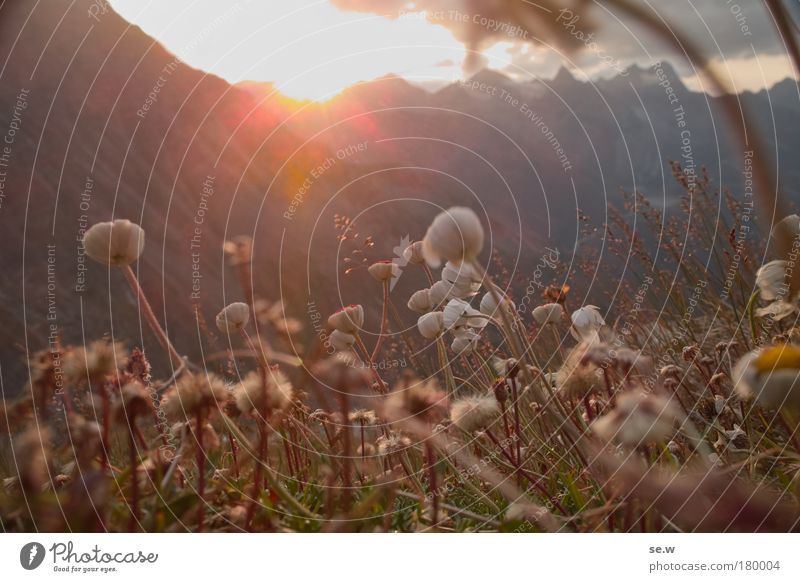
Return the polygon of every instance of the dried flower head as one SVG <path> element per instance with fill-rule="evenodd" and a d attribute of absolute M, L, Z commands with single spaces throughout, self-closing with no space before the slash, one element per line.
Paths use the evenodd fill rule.
<path fill-rule="evenodd" d="M 493 397 L 467 397 L 454 402 L 451 407 L 450 416 L 453 424 L 465 432 L 470 433 L 487 428 L 500 416 L 500 409 L 497 400 Z"/>
<path fill-rule="evenodd" d="M 349 422 L 365 426 L 369 426 L 374 425 L 377 421 L 377 416 L 374 411 L 365 409 L 358 409 L 348 413 L 348 418 Z"/>
<path fill-rule="evenodd" d="M 269 370 L 263 382 L 259 372 L 250 372 L 241 382 L 235 392 L 237 406 L 242 413 L 256 412 L 261 418 L 268 418 L 275 414 L 286 410 L 290 406 L 293 393 L 292 385 L 284 375 L 278 370 L 274 368 Z"/>
<path fill-rule="evenodd" d="M 586 355 L 595 343 L 592 342 L 583 342 L 572 349 L 567 356 L 556 376 L 556 384 L 560 394 L 568 398 L 578 397 L 582 398 L 601 388 L 604 382 L 602 369 L 594 363 L 586 359 Z"/>
<path fill-rule="evenodd" d="M 119 219 L 112 222 L 104 222 L 95 224 L 86 231 L 83 240 L 84 247 L 87 255 L 97 262 L 111 266 L 123 267 L 137 261 L 143 251 L 145 241 L 144 232 L 137 224 L 125 219 Z"/>
<path fill-rule="evenodd" d="M 180 377 L 172 387 L 163 396 L 161 405 L 167 414 L 174 418 L 191 418 L 196 414 L 211 411 L 224 405 L 227 399 L 227 391 L 224 381 L 213 373 L 186 373 Z"/>
<path fill-rule="evenodd" d="M 385 456 L 400 453 L 402 452 L 411 446 L 411 441 L 408 437 L 396 432 L 391 432 L 387 435 L 381 435 L 376 441 L 379 456 Z"/>
<path fill-rule="evenodd" d="M 630 446 L 637 446 L 650 442 L 659 442 L 668 439 L 674 432 L 674 427 L 679 417 L 679 412 L 676 406 L 672 401 L 665 397 L 654 393 L 648 394 L 641 392 L 627 392 L 618 397 L 614 409 L 594 422 L 591 429 L 603 440 L 609 442 L 613 441 Z"/>
<path fill-rule="evenodd" d="M 133 381 L 127 383 L 120 388 L 120 397 L 115 406 L 115 416 L 118 422 L 126 422 L 131 421 L 137 417 L 152 413 L 154 409 L 153 400 L 146 387 L 138 381 Z"/>
<path fill-rule="evenodd" d="M 128 362 L 128 354 L 121 342 L 112 342 L 104 340 L 92 341 L 87 347 L 76 347 L 66 352 L 62 362 L 65 376 L 72 382 L 88 381 L 116 374 L 119 369 L 125 367 Z"/>
<path fill-rule="evenodd" d="M 388 397 L 385 404 L 385 416 L 394 422 L 401 422 L 410 418 L 420 422 L 434 424 L 446 416 L 447 400 L 446 394 L 440 390 L 439 385 L 435 378 L 421 380 L 409 375 L 405 375 Z"/>

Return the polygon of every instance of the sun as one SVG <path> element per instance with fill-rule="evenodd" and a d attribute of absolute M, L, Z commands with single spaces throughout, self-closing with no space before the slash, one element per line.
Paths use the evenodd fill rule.
<path fill-rule="evenodd" d="M 139 26 L 187 64 L 217 75 L 232 83 L 244 81 L 269 81 L 285 95 L 296 99 L 326 101 L 349 86 L 393 73 L 422 84 L 451 82 L 459 77 L 465 49 L 446 28 L 428 23 L 424 13 L 391 19 L 371 14 L 343 12 L 326 0 L 306 0 L 255 2 L 243 0 L 229 4 L 213 0 L 173 0 L 166 2 L 131 0 L 110 0 L 110 4 L 122 17 Z"/>

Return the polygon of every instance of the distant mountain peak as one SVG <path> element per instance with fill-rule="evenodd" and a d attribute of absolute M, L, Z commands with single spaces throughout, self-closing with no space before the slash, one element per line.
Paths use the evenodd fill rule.
<path fill-rule="evenodd" d="M 514 80 L 502 73 L 496 70 L 487 68 L 484 68 L 469 77 L 468 82 L 477 82 L 495 86 L 504 86 L 512 84 L 516 84 Z"/>

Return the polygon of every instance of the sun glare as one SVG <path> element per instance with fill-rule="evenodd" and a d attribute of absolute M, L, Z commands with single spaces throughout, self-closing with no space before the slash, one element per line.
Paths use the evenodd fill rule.
<path fill-rule="evenodd" d="M 343 89 L 360 81 L 368 81 L 390 73 L 401 75 L 412 81 L 434 84 L 452 80 L 460 75 L 464 48 L 445 28 L 427 23 L 424 12 L 393 20 L 375 15 L 340 11 L 326 0 L 295 0 L 291 2 L 236 2 L 226 6 L 215 0 L 175 0 L 171 1 L 111 0 L 111 5 L 124 17 L 158 40 L 189 65 L 220 76 L 233 83 L 244 81 L 270 81 L 284 94 L 296 99 L 328 100 Z"/>

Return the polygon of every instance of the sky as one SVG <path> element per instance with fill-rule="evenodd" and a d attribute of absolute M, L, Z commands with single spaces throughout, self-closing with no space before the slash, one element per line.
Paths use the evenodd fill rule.
<path fill-rule="evenodd" d="M 532 20 L 519 21 L 519 11 L 507 11 L 507 0 L 109 0 L 117 12 L 155 38 L 191 66 L 219 75 L 232 83 L 243 81 L 270 81 L 289 97 L 325 101 L 349 85 L 393 73 L 430 89 L 467 77 L 481 67 L 496 69 L 516 79 L 551 78 L 566 64 L 578 78 L 612 77 L 632 64 L 647 65 L 659 60 L 671 60 L 690 87 L 699 90 L 706 88 L 691 66 L 673 56 L 666 44 L 648 35 L 641 27 L 619 18 L 598 1 L 580 13 L 546 8 L 553 0 L 531 5 Z M 653 4 L 660 15 L 694 38 L 735 90 L 760 90 L 792 74 L 791 63 L 760 0 L 671 0 Z"/>

